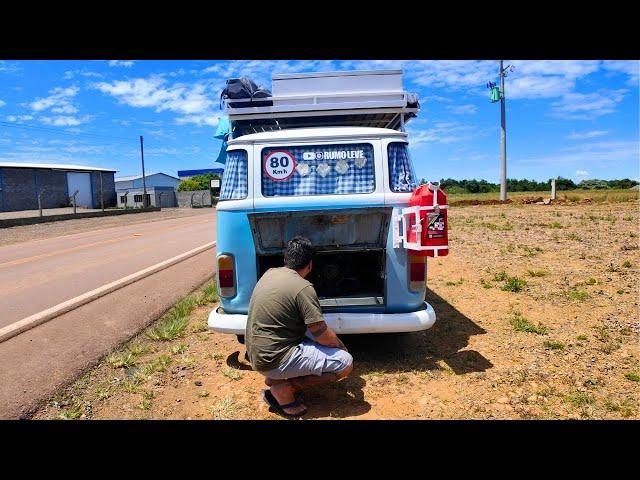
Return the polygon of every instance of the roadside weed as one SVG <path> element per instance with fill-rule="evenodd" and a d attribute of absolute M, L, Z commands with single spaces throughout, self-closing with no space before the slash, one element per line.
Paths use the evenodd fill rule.
<path fill-rule="evenodd" d="M 552 350 L 560 350 L 564 349 L 565 345 L 562 343 L 558 341 L 545 341 L 544 344 L 545 347 Z"/>
<path fill-rule="evenodd" d="M 161 341 L 167 341 L 176 339 L 184 336 L 188 321 L 188 317 L 183 317 L 177 318 L 173 317 L 169 317 L 147 331 L 146 336 L 152 340 Z"/>
<path fill-rule="evenodd" d="M 543 277 L 548 275 L 549 273 L 548 271 L 544 269 L 538 270 L 528 269 L 530 270 L 527 270 L 528 275 L 532 277 Z"/>
<path fill-rule="evenodd" d="M 541 323 L 536 326 L 520 313 L 518 312 L 514 312 L 509 319 L 509 322 L 516 331 L 518 331 L 530 333 L 534 333 L 540 335 L 544 335 L 548 333 L 548 328 Z"/>

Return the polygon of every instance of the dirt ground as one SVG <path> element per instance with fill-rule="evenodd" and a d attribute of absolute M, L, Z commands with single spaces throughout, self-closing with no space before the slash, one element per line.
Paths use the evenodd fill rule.
<path fill-rule="evenodd" d="M 174 208 L 167 208 L 157 212 L 152 212 L 105 217 L 98 217 L 69 220 L 47 223 L 19 226 L 8 228 L 0 228 L 0 246 L 33 240 L 37 240 L 90 231 L 113 227 L 142 223 L 152 222 L 174 218 L 197 215 L 206 212 L 210 212 L 210 209 Z"/>
<path fill-rule="evenodd" d="M 433 329 L 412 334 L 342 336 L 355 359 L 354 374 L 337 385 L 304 392 L 310 419 L 610 419 L 639 418 L 640 378 L 638 343 L 639 206 L 638 202 L 594 206 L 488 205 L 455 208 L 450 211 L 450 256 L 429 261 L 427 298 L 439 316 Z M 261 400 L 262 378 L 243 361 L 244 347 L 233 337 L 207 331 L 205 321 L 213 303 L 194 308 L 184 337 L 169 341 L 154 341 L 141 334 L 117 355 L 110 357 L 48 402 L 33 418 L 154 419 L 278 419 Z"/>

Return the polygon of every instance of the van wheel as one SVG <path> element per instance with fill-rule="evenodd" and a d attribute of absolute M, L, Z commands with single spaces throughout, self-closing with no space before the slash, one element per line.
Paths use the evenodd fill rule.
<path fill-rule="evenodd" d="M 237 339 L 239 343 L 244 345 L 245 343 L 245 336 L 243 335 L 237 335 Z"/>

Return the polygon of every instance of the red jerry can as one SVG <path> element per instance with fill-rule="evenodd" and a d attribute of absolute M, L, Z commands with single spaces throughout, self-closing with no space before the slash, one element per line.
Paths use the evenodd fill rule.
<path fill-rule="evenodd" d="M 408 213 L 406 239 L 407 237 L 406 248 L 411 251 L 412 255 L 436 257 L 448 255 L 448 245 L 447 200 L 445 192 L 441 189 L 438 183 L 428 183 L 419 186 L 413 193 L 409 201 L 410 208 L 403 210 Z M 418 222 L 415 221 L 418 216 Z"/>

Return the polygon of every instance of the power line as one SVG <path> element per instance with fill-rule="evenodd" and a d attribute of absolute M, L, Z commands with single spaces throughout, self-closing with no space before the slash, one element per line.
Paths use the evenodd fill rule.
<path fill-rule="evenodd" d="M 111 136 L 92 133 L 78 132 L 76 133 L 63 131 L 53 128 L 23 124 L 21 123 L 0 121 L 0 125 L 7 127 L 22 129 L 27 130 L 32 130 L 53 133 L 60 135 L 89 137 L 103 139 L 111 139 L 109 140 L 125 143 L 133 143 L 134 139 L 129 139 L 122 137 Z"/>

